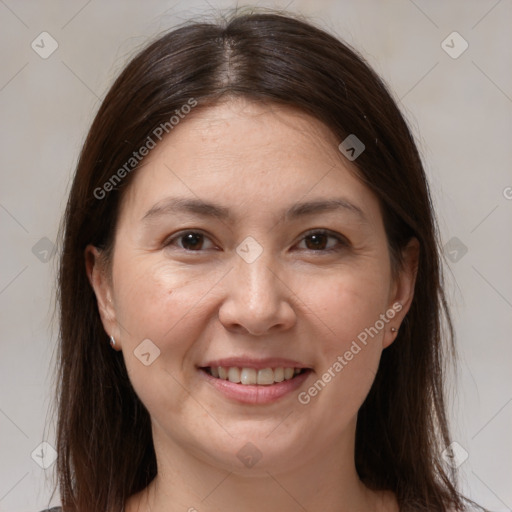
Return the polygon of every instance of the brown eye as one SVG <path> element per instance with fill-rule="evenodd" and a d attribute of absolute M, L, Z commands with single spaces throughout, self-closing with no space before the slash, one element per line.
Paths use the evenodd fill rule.
<path fill-rule="evenodd" d="M 174 236 L 165 243 L 166 246 L 170 246 L 177 242 L 179 247 L 185 250 L 195 252 L 201 251 L 204 247 L 204 242 L 209 239 L 203 234 L 199 232 L 193 231 L 188 231 L 186 232 L 181 232 Z"/>
<path fill-rule="evenodd" d="M 318 252 L 329 252 L 339 250 L 348 246 L 348 244 L 344 237 L 324 230 L 315 230 L 303 237 L 307 250 Z M 335 240 L 334 243 L 331 242 L 329 247 L 329 239 Z"/>

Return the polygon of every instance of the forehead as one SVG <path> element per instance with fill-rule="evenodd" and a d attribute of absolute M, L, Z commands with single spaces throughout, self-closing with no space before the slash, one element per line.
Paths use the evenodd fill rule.
<path fill-rule="evenodd" d="M 140 221 L 142 213 L 171 196 L 180 196 L 243 208 L 243 212 L 282 210 L 282 205 L 325 196 L 332 197 L 342 195 L 352 203 L 364 205 L 370 216 L 379 215 L 377 201 L 372 192 L 356 177 L 353 165 L 336 149 L 339 142 L 333 133 L 317 119 L 292 108 L 238 99 L 223 102 L 211 107 L 197 110 L 184 119 L 152 150 L 134 176 L 123 202 L 125 212 Z"/>

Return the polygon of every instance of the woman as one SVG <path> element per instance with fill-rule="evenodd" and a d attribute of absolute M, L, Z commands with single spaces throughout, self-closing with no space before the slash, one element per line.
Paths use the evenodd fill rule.
<path fill-rule="evenodd" d="M 382 82 L 354 50 L 307 21 L 279 13 L 235 15 L 222 24 L 190 23 L 157 39 L 130 62 L 113 85 L 94 120 L 79 161 L 64 220 L 59 286 L 61 325 L 58 402 L 57 467 L 63 511 L 323 511 L 463 511 L 465 500 L 456 489 L 455 472 L 442 460 L 450 440 L 443 394 L 443 359 L 453 352 L 451 324 L 443 291 L 436 226 L 423 167 L 409 129 Z"/>

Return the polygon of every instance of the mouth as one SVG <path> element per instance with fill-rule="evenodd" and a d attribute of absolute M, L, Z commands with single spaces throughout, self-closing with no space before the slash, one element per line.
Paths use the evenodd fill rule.
<path fill-rule="evenodd" d="M 305 382 L 313 372 L 312 368 L 306 367 L 299 362 L 286 359 L 268 359 L 260 360 L 245 358 L 231 358 L 222 360 L 212 361 L 198 367 L 199 372 L 207 383 L 218 393 L 229 400 L 237 403 L 253 405 L 262 405 L 269 404 L 282 400 L 287 396 L 292 396 Z"/>
<path fill-rule="evenodd" d="M 271 386 L 285 381 L 289 381 L 296 378 L 301 375 L 310 371 L 310 368 L 290 367 L 285 367 L 281 366 L 273 368 L 272 367 L 262 368 L 227 366 L 210 366 L 199 368 L 205 373 L 214 378 L 245 386 Z"/>

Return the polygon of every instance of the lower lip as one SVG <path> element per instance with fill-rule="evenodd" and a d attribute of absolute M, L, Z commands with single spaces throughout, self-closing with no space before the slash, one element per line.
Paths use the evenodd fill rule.
<path fill-rule="evenodd" d="M 199 372 L 215 389 L 229 398 L 240 403 L 249 404 L 268 404 L 274 402 L 298 389 L 311 373 L 311 370 L 307 370 L 291 379 L 270 385 L 248 385 L 232 382 L 214 377 L 205 371 L 200 369 Z"/>

